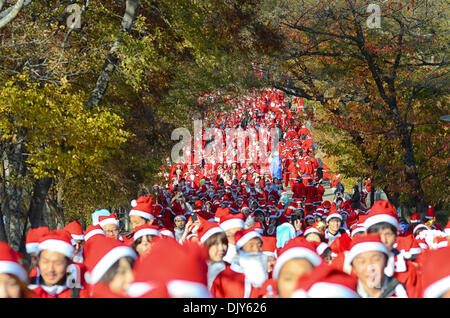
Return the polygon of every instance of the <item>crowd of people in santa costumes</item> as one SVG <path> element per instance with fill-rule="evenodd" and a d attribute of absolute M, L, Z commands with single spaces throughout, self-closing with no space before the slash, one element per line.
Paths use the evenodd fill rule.
<path fill-rule="evenodd" d="M 243 98 L 228 97 L 229 111 L 210 110 L 206 126 L 224 131 L 229 128 L 278 128 L 282 131 L 279 147 L 264 163 L 252 162 L 250 152 L 241 158 L 234 150 L 223 152 L 224 159 L 216 161 L 218 153 L 204 156 L 199 164 L 171 164 L 168 159 L 161 171 L 164 182 L 154 185 L 153 192 L 133 199 L 128 214 L 131 231 L 125 233 L 117 216 L 111 213 L 99 216 L 84 230 L 78 221 L 72 221 L 62 229 L 51 231 L 47 226 L 29 230 L 26 237 L 26 256 L 16 252 L 6 243 L 0 243 L 0 297 L 73 298 L 167 298 L 174 297 L 197 298 L 289 298 L 293 297 L 366 298 L 437 298 L 450 296 L 450 227 L 443 229 L 435 222 L 434 209 L 431 205 L 424 220 L 415 212 L 408 223 L 401 219 L 389 201 L 379 200 L 369 207 L 365 206 L 365 198 L 370 190 L 370 179 L 365 185 L 365 189 L 350 198 L 341 193 L 338 177 L 329 173 L 325 164 L 318 160 L 310 131 L 302 124 L 297 124 L 303 108 L 301 100 L 296 99 L 293 106 L 285 101 L 283 93 L 274 89 L 254 90 Z M 332 201 L 324 200 L 323 179 L 331 179 L 336 192 Z M 263 134 L 260 139 L 243 141 L 247 148 L 255 142 L 266 151 L 271 152 L 271 144 Z M 204 99 L 214 103 L 214 95 L 205 95 Z"/>

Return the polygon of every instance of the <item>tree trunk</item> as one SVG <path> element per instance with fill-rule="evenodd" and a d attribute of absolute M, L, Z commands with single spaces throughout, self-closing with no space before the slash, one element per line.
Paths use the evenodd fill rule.
<path fill-rule="evenodd" d="M 34 185 L 33 194 L 30 204 L 30 207 L 28 211 L 29 221 L 30 219 L 31 228 L 36 228 L 44 225 L 43 222 L 43 210 L 44 206 L 47 196 L 48 192 L 53 181 L 53 179 L 49 177 L 44 177 L 44 178 L 36 180 Z"/>
<path fill-rule="evenodd" d="M 46 198 L 51 185 L 53 180 L 49 177 L 45 177 L 41 179 L 35 180 L 33 190 L 33 194 L 31 199 L 30 204 L 25 221 L 20 244 L 20 252 L 22 253 L 26 252 L 25 247 L 26 234 L 28 230 L 28 219 L 30 222 L 30 228 L 36 228 L 45 225 L 43 214 L 43 210 Z"/>
<path fill-rule="evenodd" d="M 4 180 L 3 187 L 3 200 L 1 208 L 2 212 L 6 219 L 5 231 L 9 244 L 14 250 L 18 251 L 20 246 L 21 232 L 20 233 L 21 219 L 22 191 L 21 185 L 17 183 L 17 180 L 23 180 L 26 170 L 23 158 L 24 145 L 22 141 L 8 141 L 3 144 L 2 171 Z"/>
<path fill-rule="evenodd" d="M 107 56 L 101 72 L 98 78 L 96 85 L 93 90 L 87 102 L 87 106 L 92 109 L 95 106 L 100 104 L 105 94 L 110 81 L 111 81 L 114 71 L 119 61 L 118 54 L 119 49 L 122 41 L 121 36 L 122 32 L 130 33 L 134 20 L 136 16 L 139 4 L 139 0 L 127 0 L 126 3 L 125 13 L 122 19 L 121 27 L 120 32 L 118 39 L 114 42 Z"/>

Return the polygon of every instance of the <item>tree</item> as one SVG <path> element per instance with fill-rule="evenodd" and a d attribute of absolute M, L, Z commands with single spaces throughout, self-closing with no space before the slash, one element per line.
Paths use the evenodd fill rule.
<path fill-rule="evenodd" d="M 323 146 L 329 154 L 344 156 L 347 160 L 341 162 L 341 166 L 351 177 L 370 176 L 375 185 L 383 188 L 395 205 L 402 202 L 419 211 L 423 216 L 426 211 L 427 203 L 448 204 L 446 171 L 448 171 L 448 127 L 439 122 L 439 116 L 448 113 L 448 75 L 446 19 L 442 9 L 449 6 L 443 1 L 388 1 L 379 4 L 381 11 L 381 28 L 373 28 L 370 24 L 371 14 L 366 11 L 370 1 L 286 1 L 282 2 L 266 1 L 262 9 L 261 17 L 270 19 L 269 24 L 278 27 L 285 40 L 286 46 L 272 57 L 259 57 L 266 64 L 266 79 L 269 84 L 279 88 L 290 94 L 316 102 L 318 115 L 314 121 L 314 129 L 322 129 L 339 137 Z"/>

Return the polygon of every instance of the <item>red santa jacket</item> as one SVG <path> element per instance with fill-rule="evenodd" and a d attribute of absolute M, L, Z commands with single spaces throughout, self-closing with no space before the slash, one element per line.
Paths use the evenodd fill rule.
<path fill-rule="evenodd" d="M 258 298 L 259 294 L 259 288 L 252 287 L 252 285 L 245 276 L 240 266 L 234 263 L 230 266 L 227 262 L 224 268 L 220 271 L 212 281 L 211 285 L 210 290 L 212 297 L 219 298 Z"/>

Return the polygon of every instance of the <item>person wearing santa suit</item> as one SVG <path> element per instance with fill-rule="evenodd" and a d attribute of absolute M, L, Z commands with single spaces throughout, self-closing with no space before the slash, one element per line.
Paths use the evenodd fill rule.
<path fill-rule="evenodd" d="M 297 286 L 291 297 L 292 298 L 360 298 L 357 292 L 358 280 L 355 278 L 323 262 L 323 263 L 316 267 L 310 272 L 305 274 L 298 279 Z"/>
<path fill-rule="evenodd" d="M 328 245 L 332 246 L 331 245 L 334 240 L 342 235 L 347 235 L 348 237 L 348 232 L 343 228 L 342 227 L 342 220 L 343 220 L 342 216 L 337 210 L 332 207 L 329 212 L 326 218 L 327 228 L 325 231 L 325 237 L 327 241 Z"/>
<path fill-rule="evenodd" d="M 25 243 L 26 253 L 30 256 L 31 262 L 29 268 L 31 269 L 29 273 L 29 279 L 39 276 L 37 263 L 38 263 L 39 243 L 42 237 L 50 232 L 50 229 L 46 226 L 35 228 L 29 230 L 26 235 L 26 239 Z"/>
<path fill-rule="evenodd" d="M 0 242 L 0 298 L 36 298 L 37 296 L 27 287 L 28 279 L 28 274 L 25 268 L 21 265 L 20 260 L 23 255 L 14 250 L 5 242 Z"/>
<path fill-rule="evenodd" d="M 251 228 L 245 230 L 243 229 L 235 233 L 235 241 L 237 256 L 233 261 L 230 266 L 222 270 L 217 276 L 213 282 L 211 288 L 211 294 L 217 298 L 257 298 L 261 294 L 259 289 L 268 277 L 267 268 L 267 256 L 262 253 L 262 238 L 260 234 Z"/>
<path fill-rule="evenodd" d="M 111 214 L 108 216 L 99 216 L 99 224 L 102 228 L 106 234 L 106 236 L 116 239 L 123 242 L 124 240 L 121 234 L 120 235 L 119 220 L 115 214 Z"/>
<path fill-rule="evenodd" d="M 130 245 L 134 250 L 140 257 L 149 253 L 152 247 L 159 238 L 163 237 L 159 229 L 156 225 L 143 224 L 143 225 L 138 226 L 135 230 L 133 234 L 133 241 Z"/>
<path fill-rule="evenodd" d="M 84 277 L 89 285 L 89 298 L 128 298 L 127 289 L 134 279 L 133 272 L 133 265 L 138 256 L 134 250 L 120 241 L 110 237 L 99 235 L 95 235 L 90 241 L 86 243 L 86 259 L 85 263 L 88 270 Z"/>
<path fill-rule="evenodd" d="M 72 259 L 72 264 L 69 265 L 68 270 L 68 274 L 72 280 L 74 285 L 81 286 L 85 286 L 84 276 L 86 271 L 86 267 L 84 264 L 84 253 L 83 249 L 84 243 L 84 235 L 82 227 L 80 223 L 76 220 L 67 224 L 64 228 L 68 232 L 69 232 L 72 238 L 71 242 L 74 247 L 74 253 Z"/>
<path fill-rule="evenodd" d="M 390 298 L 392 297 L 405 298 L 409 297 L 403 284 L 398 281 L 395 277 L 387 275 L 384 270 L 388 263 L 390 253 L 382 241 L 382 238 L 377 234 L 357 235 L 352 242 L 351 248 L 349 252 L 349 261 L 358 279 L 357 293 L 363 298 Z"/>
<path fill-rule="evenodd" d="M 84 298 L 88 297 L 87 290 L 85 286 L 75 284 L 69 274 L 68 268 L 72 261 L 74 251 L 74 247 L 71 243 L 72 237 L 66 230 L 61 229 L 50 232 L 42 237 L 39 243 L 38 250 L 39 255 L 38 264 L 38 268 L 39 276 L 32 278 L 28 287 L 40 298 Z"/>
<path fill-rule="evenodd" d="M 385 268 L 385 272 L 387 276 L 394 277 L 405 286 L 408 297 L 413 298 L 420 297 L 420 292 L 422 288 L 418 270 L 410 260 L 406 259 L 402 253 L 394 248 L 399 227 L 398 215 L 391 203 L 385 200 L 379 200 L 374 203 L 366 217 L 363 224 L 368 234 L 377 234 L 381 236 L 381 239 L 389 254 L 388 262 Z"/>
<path fill-rule="evenodd" d="M 421 276 L 422 288 L 420 296 L 423 298 L 450 298 L 450 267 L 448 266 L 450 259 L 450 246 L 445 246 L 440 248 L 431 250 L 426 250 L 419 266 L 422 274 Z M 447 266 L 436 266 L 436 264 L 447 264 Z"/>
<path fill-rule="evenodd" d="M 127 289 L 128 296 L 134 298 L 210 298 L 211 296 L 207 286 L 208 281 L 207 276 L 208 271 L 207 258 L 204 247 L 197 242 L 186 242 L 180 245 L 176 240 L 170 239 L 161 239 L 156 242 L 149 254 L 142 258 L 138 258 L 133 267 L 133 272 L 134 280 Z"/>

